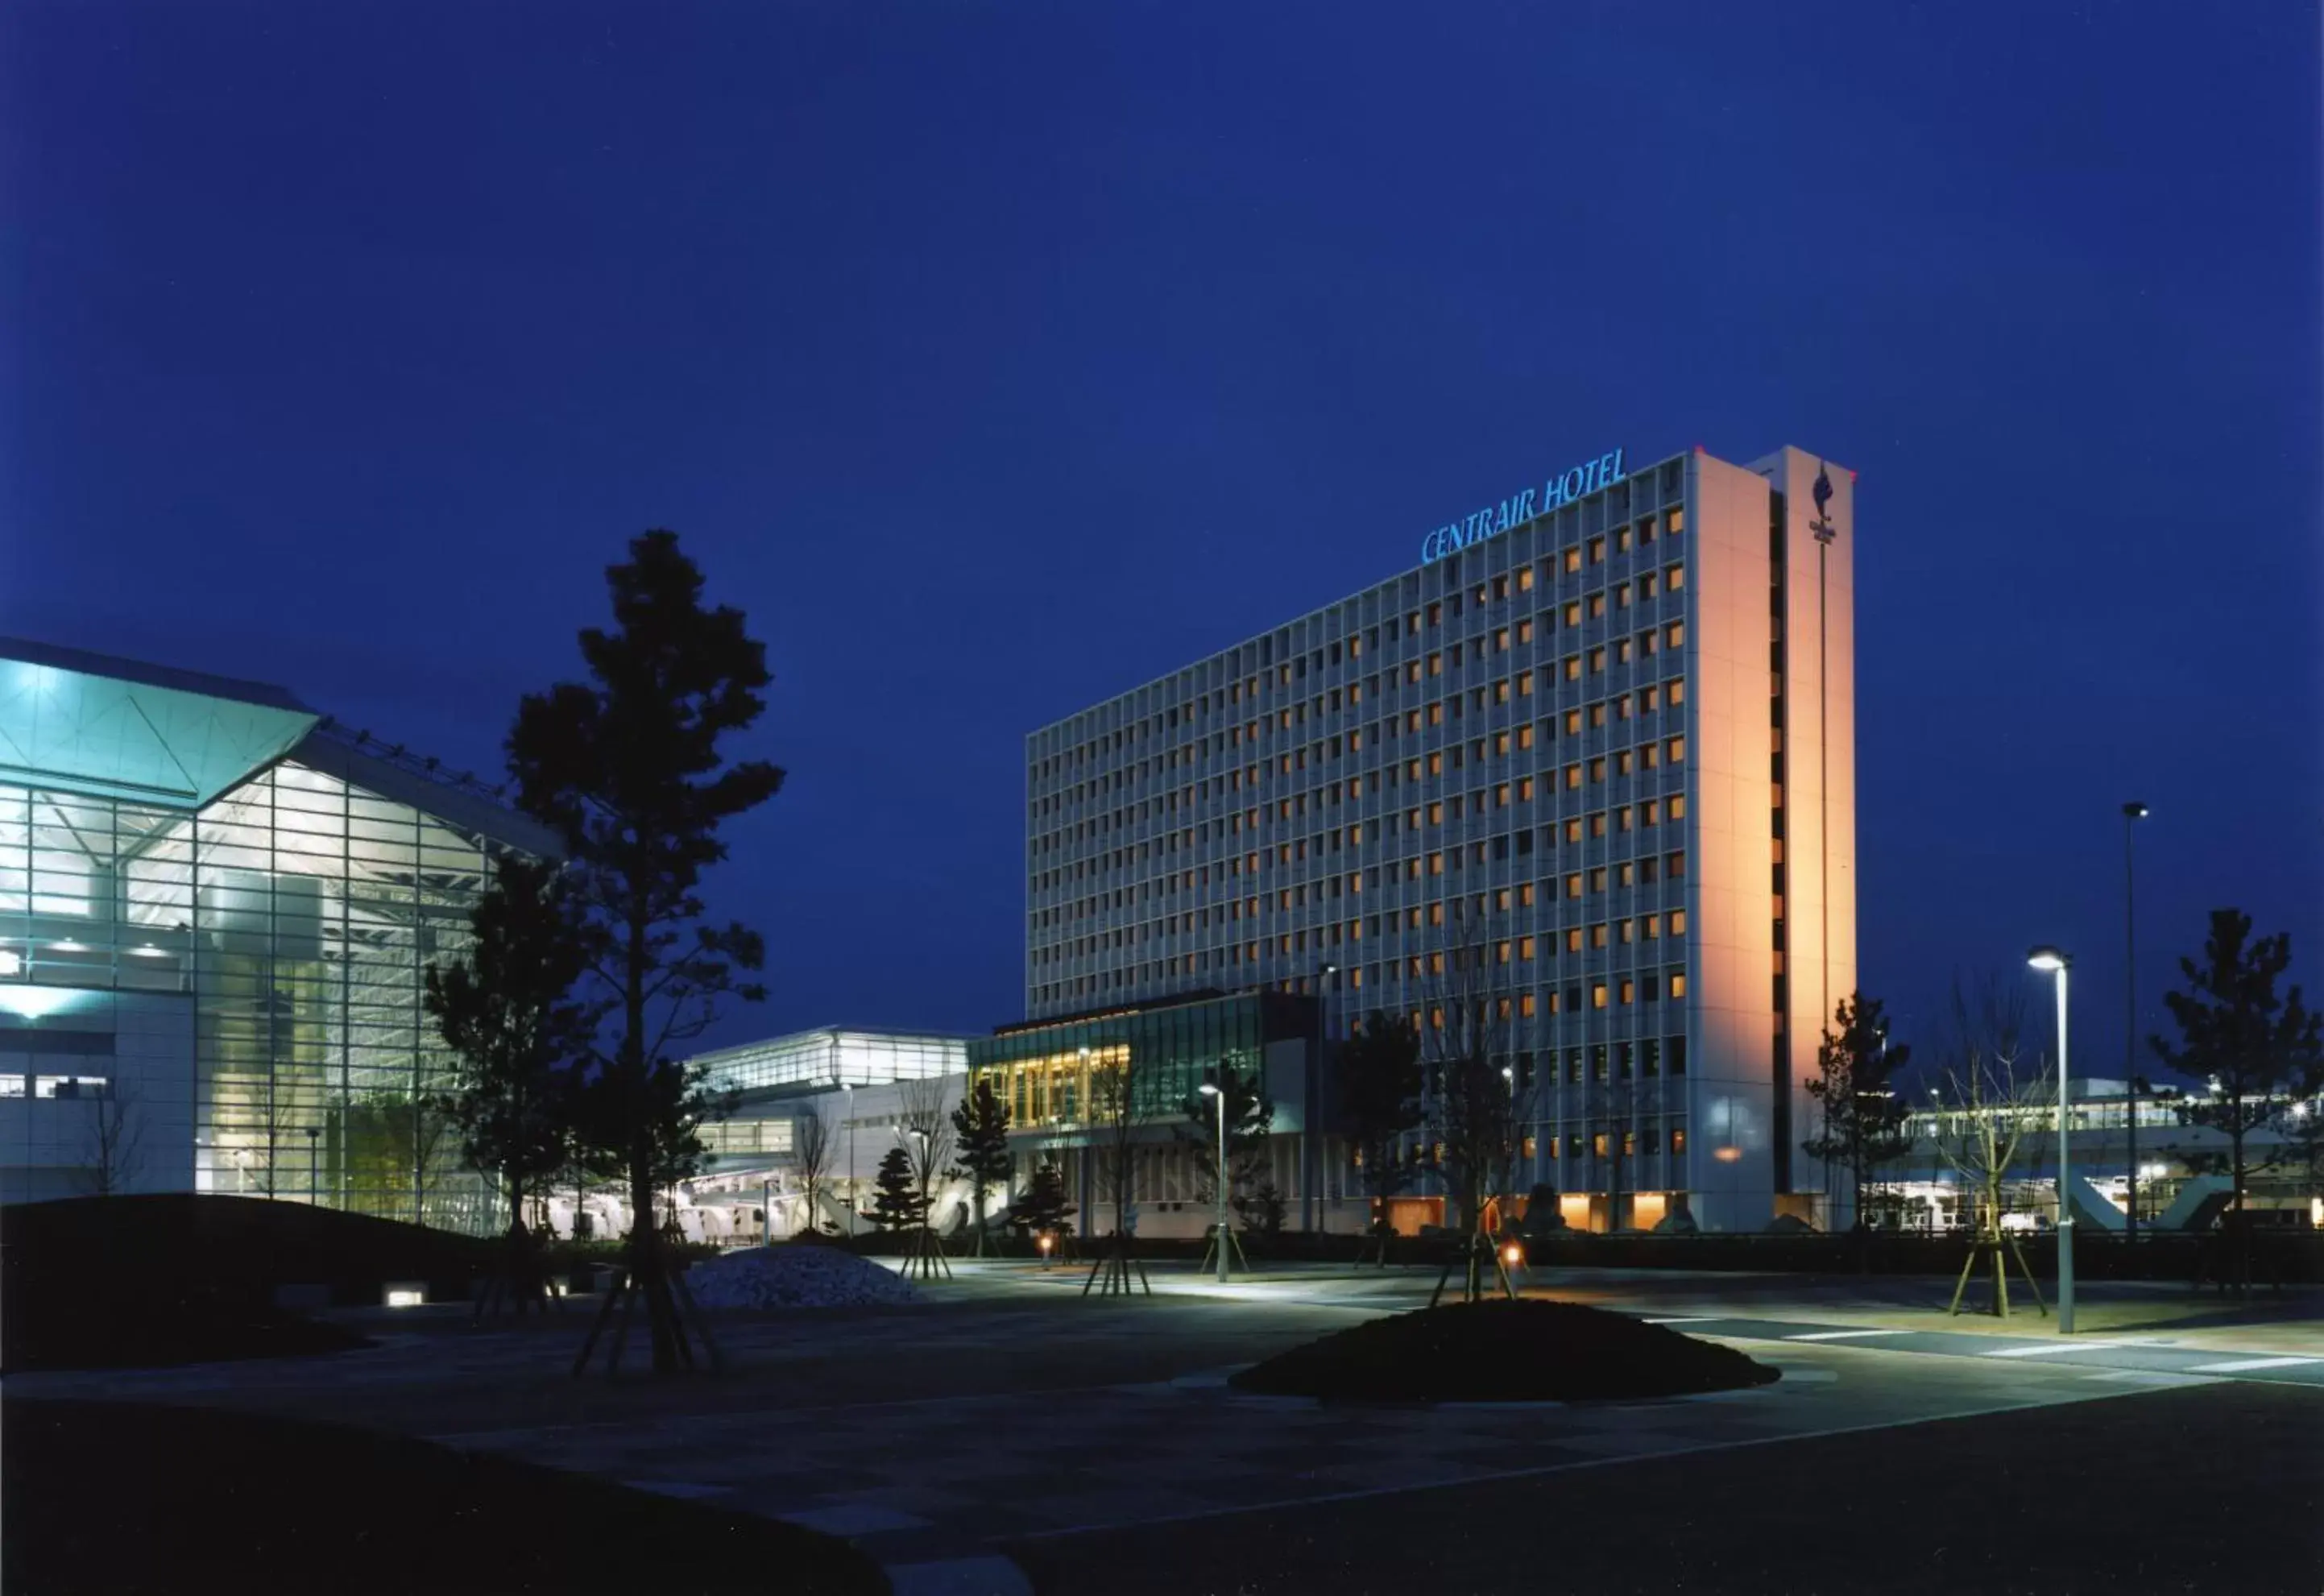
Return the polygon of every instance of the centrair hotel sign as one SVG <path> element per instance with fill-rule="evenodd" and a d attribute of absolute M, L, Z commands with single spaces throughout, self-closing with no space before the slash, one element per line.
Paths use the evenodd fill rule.
<path fill-rule="evenodd" d="M 1624 479 L 1623 451 L 1618 448 L 1549 478 L 1542 490 L 1529 489 L 1474 512 L 1462 520 L 1436 528 L 1423 537 L 1423 564 L 1428 564 L 1532 520 L 1536 516 Z"/>

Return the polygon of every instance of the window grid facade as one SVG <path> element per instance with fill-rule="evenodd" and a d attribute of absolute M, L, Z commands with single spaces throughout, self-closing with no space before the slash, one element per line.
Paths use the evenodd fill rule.
<path fill-rule="evenodd" d="M 1508 1015 L 1505 1065 L 1530 1083 L 1535 1175 L 1566 1188 L 1689 1189 L 1696 1159 L 1740 1156 L 1724 1142 L 1750 1140 L 1764 1158 L 1775 1105 L 1720 1099 L 1712 1137 L 1689 1136 L 1701 1099 L 1686 1072 L 1702 1055 L 1698 892 L 1704 835 L 1698 779 L 1703 586 L 1695 560 L 1698 477 L 1715 467 L 1726 494 L 1742 469 L 1683 455 L 1030 734 L 1027 741 L 1027 1013 L 1038 1018 L 1212 986 L 1323 992 L 1333 1034 L 1374 1009 L 1434 1022 L 1451 965 L 1480 950 Z M 1783 650 L 1753 641 L 1748 674 L 1723 657 L 1709 664 L 1713 685 L 1775 740 L 1785 679 Z M 1782 983 L 1759 975 L 1742 1020 L 1757 1090 L 1788 1101 Z M 1722 583 L 1757 582 L 1747 604 L 1781 643 L 1784 595 L 1767 557 L 1767 481 L 1757 481 L 1757 567 L 1744 574 L 1721 552 Z M 1759 815 L 1782 806 L 1781 759 L 1758 761 Z M 1756 934 L 1757 968 L 1782 973 L 1784 949 Z M 1633 1148 L 1618 1169 L 1595 1149 Z"/>

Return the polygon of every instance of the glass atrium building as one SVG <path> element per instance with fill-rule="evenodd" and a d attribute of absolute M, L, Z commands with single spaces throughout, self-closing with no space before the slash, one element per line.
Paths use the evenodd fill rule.
<path fill-rule="evenodd" d="M 455 1138 L 427 1103 L 447 1083 L 448 1059 L 422 1004 L 426 968 L 463 952 L 473 907 L 502 853 L 555 852 L 555 838 L 469 781 L 337 726 L 282 690 L 16 641 L 0 641 L 0 1200 L 22 1201 L 94 1192 L 190 1190 L 280 1197 L 463 1228 L 490 1223 L 481 1182 L 462 1171 Z"/>

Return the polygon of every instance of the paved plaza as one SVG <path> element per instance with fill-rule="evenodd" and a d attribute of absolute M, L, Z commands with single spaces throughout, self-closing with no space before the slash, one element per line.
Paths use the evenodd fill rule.
<path fill-rule="evenodd" d="M 721 1315 L 715 1321 L 729 1368 L 715 1377 L 572 1380 L 565 1370 L 589 1315 L 579 1304 L 547 1324 L 475 1332 L 454 1308 L 364 1317 L 380 1345 L 336 1358 L 11 1379 L 11 1396 L 71 1395 L 225 1404 L 338 1419 L 560 1467 L 806 1525 L 852 1539 L 888 1566 L 900 1591 L 1021 1591 L 1030 1568 L 1050 1590 L 1107 1589 L 1121 1582 L 1075 1562 L 1074 1546 L 1207 1524 L 1232 1537 L 1268 1514 L 1404 1512 L 1444 1488 L 1563 1493 L 1582 1472 L 1690 1458 L 1773 1450 L 2050 1409 L 2111 1405 L 2092 1425 L 2131 1424 L 2139 1400 L 2174 1392 L 2194 1416 L 2227 1411 L 2207 1389 L 2264 1404 L 2305 1403 L 2324 1425 L 2324 1335 L 2313 1295 L 2290 1294 L 2236 1310 L 2181 1290 L 2113 1286 L 2087 1294 L 2078 1336 L 2029 1313 L 2005 1322 L 1941 1312 L 1950 1282 L 1537 1270 L 1526 1288 L 1619 1309 L 1738 1346 L 1784 1373 L 1768 1388 L 1654 1402 L 1412 1407 L 1333 1405 L 1238 1394 L 1225 1384 L 1230 1370 L 1331 1330 L 1425 1302 L 1434 1270 L 1291 1269 L 1222 1287 L 1180 1268 L 1156 1268 L 1151 1299 L 1084 1298 L 1075 1272 L 971 1264 L 918 1307 Z"/>

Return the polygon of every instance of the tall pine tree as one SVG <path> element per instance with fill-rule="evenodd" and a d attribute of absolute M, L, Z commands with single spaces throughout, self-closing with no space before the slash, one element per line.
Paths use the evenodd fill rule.
<path fill-rule="evenodd" d="M 1806 1083 L 1806 1091 L 1819 1103 L 1821 1122 L 1816 1135 L 1803 1141 L 1803 1149 L 1830 1167 L 1835 1165 L 1848 1171 L 1852 1196 L 1852 1231 L 1866 1231 L 1865 1198 L 1877 1168 L 1904 1155 L 1911 1143 L 1904 1128 L 1910 1104 L 1893 1085 L 1895 1074 L 1909 1059 L 1911 1050 L 1902 1044 L 1891 1046 L 1881 1001 L 1857 994 L 1843 999 L 1834 1013 L 1838 1030 L 1826 1030 L 1819 1045 L 1816 1077 Z"/>
<path fill-rule="evenodd" d="M 1007 1102 L 993 1091 L 991 1076 L 980 1076 L 950 1115 L 955 1136 L 955 1158 L 952 1171 L 971 1184 L 976 1224 L 976 1251 L 981 1257 L 986 1249 L 988 1227 L 986 1193 L 997 1186 L 1005 1193 L 1014 1163 L 1007 1141 L 1010 1116 Z"/>
<path fill-rule="evenodd" d="M 884 1232 L 918 1226 L 927 1212 L 927 1200 L 921 1195 L 916 1173 L 908 1152 L 900 1146 L 890 1149 L 883 1158 L 875 1173 L 873 1203 L 865 1216 Z"/>
<path fill-rule="evenodd" d="M 699 1167 L 699 1125 L 720 1110 L 698 1072 L 673 1056 L 673 1047 L 702 1033 L 730 998 L 757 1001 L 763 990 L 743 975 L 763 964 L 761 937 L 738 922 L 710 923 L 699 891 L 706 872 L 727 856 L 720 828 L 775 794 L 783 772 L 763 761 L 730 761 L 724 744 L 757 722 L 771 677 L 739 610 L 702 604 L 703 577 L 669 532 L 654 530 L 632 540 L 629 560 L 606 571 L 615 626 L 584 629 L 578 641 L 588 677 L 524 698 L 506 745 L 521 807 L 556 828 L 565 841 L 592 964 L 609 1011 L 589 1077 L 592 1121 L 625 1170 L 634 1217 L 629 1241 L 630 1287 L 646 1297 L 654 1370 L 669 1372 L 691 1361 L 654 1212 L 657 1195 Z"/>
<path fill-rule="evenodd" d="M 2209 1083 L 2208 1096 L 2190 1101 L 2181 1112 L 2187 1122 L 2218 1131 L 2227 1139 L 2232 1199 L 2227 1224 L 2232 1244 L 2231 1280 L 2239 1290 L 2250 1284 L 2250 1243 L 2246 1194 L 2250 1174 L 2296 1150 L 2296 1142 L 2281 1143 L 2264 1157 L 2255 1157 L 2248 1139 L 2256 1131 L 2288 1129 L 2304 1102 L 2324 1089 L 2324 1044 L 2319 1041 L 2324 1017 L 2308 1010 L 2297 983 L 2280 995 L 2276 987 L 2289 966 L 2292 949 L 2288 935 L 2251 937 L 2252 919 L 2236 909 L 2214 910 L 2201 961 L 2181 959 L 2185 990 L 2164 995 L 2181 1038 L 2176 1047 L 2153 1037 L 2149 1045 L 2170 1068 Z"/>

